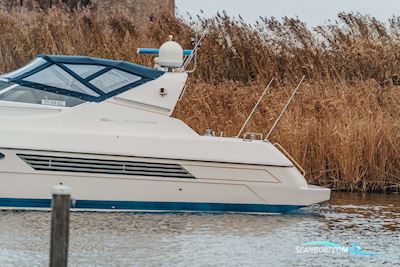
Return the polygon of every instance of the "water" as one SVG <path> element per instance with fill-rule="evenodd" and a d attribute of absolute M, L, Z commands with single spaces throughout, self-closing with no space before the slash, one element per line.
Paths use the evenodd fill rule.
<path fill-rule="evenodd" d="M 348 194 L 334 194 L 332 200 L 328 203 L 285 215 L 202 214 L 91 213 L 87 212 L 72 213 L 71 221 L 70 254 L 70 266 L 396 266 L 400 266 L 400 194 L 381 195 L 377 194 L 364 195 Z M 48 266 L 49 231 L 50 212 L 0 211 L 0 266 Z M 363 250 L 382 253 L 377 256 L 360 256 L 348 254 L 296 254 L 296 247 L 308 241 L 328 241 L 346 245 L 353 243 L 358 244 Z"/>

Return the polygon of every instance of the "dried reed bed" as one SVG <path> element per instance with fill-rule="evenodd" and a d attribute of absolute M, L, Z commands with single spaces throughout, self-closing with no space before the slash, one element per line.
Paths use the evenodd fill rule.
<path fill-rule="evenodd" d="M 399 52 L 400 40 L 400 18 L 392 18 L 386 26 L 372 17 L 350 14 L 339 14 L 337 22 L 310 30 L 302 21 L 290 18 L 279 20 L 272 18 L 262 18 L 254 25 L 248 25 L 240 19 L 234 19 L 225 14 L 209 19 L 200 18 L 194 21 L 184 22 L 163 16 L 143 27 L 136 22 L 133 17 L 118 9 L 100 14 L 86 10 L 70 13 L 55 9 L 45 13 L 16 10 L 10 13 L 0 11 L 0 26 L 2 30 L 0 41 L 0 71 L 5 72 L 21 66 L 38 54 L 44 53 L 85 55 L 127 60 L 151 65 L 151 57 L 136 56 L 136 47 L 159 46 L 170 33 L 186 47 L 190 47 L 189 38 L 206 27 L 209 33 L 204 41 L 198 69 L 191 78 L 184 98 L 178 105 L 174 115 L 187 123 L 201 133 L 208 127 L 229 136 L 236 135 L 269 78 L 275 77 L 277 81 L 260 106 L 247 128 L 248 131 L 266 133 L 301 76 L 306 75 L 306 82 L 272 136 L 271 141 L 281 143 L 307 170 L 307 179 L 314 184 L 326 185 L 339 190 L 364 191 L 400 191 L 400 147 L 399 110 L 400 94 L 398 89 L 400 61 Z"/>

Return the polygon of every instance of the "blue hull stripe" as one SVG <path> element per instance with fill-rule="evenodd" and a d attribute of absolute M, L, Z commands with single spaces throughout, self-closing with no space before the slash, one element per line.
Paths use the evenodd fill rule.
<path fill-rule="evenodd" d="M 305 206 L 293 205 L 277 205 L 255 204 L 234 204 L 212 203 L 180 202 L 155 202 L 133 201 L 83 200 L 76 200 L 73 204 L 73 208 L 82 209 L 129 210 L 161 211 L 174 211 L 211 212 L 241 212 L 264 213 L 285 213 Z M 33 199 L 11 198 L 0 198 L 0 207 L 31 208 L 51 208 L 51 199 Z"/>

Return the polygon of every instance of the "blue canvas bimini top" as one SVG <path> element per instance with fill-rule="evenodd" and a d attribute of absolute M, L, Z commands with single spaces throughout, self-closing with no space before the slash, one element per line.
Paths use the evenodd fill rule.
<path fill-rule="evenodd" d="M 22 68 L 0 77 L 23 86 L 55 93 L 79 98 L 88 101 L 92 101 L 99 102 L 142 84 L 160 77 L 165 72 L 128 62 L 81 56 L 69 56 L 39 55 L 37 58 Z"/>

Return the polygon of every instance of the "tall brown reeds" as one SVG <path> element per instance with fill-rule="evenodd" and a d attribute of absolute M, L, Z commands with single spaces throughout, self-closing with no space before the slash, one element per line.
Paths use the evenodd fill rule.
<path fill-rule="evenodd" d="M 70 13 L 55 9 L 45 13 L 16 10 L 10 13 L 0 11 L 0 71 L 5 72 L 20 67 L 38 54 L 74 54 L 126 60 L 149 65 L 153 62 L 150 57 L 136 56 L 136 47 L 157 47 L 171 34 L 186 47 L 190 47 L 190 37 L 206 28 L 208 33 L 204 40 L 197 70 L 190 79 L 184 98 L 178 105 L 174 115 L 183 120 L 200 133 L 207 127 L 230 136 L 236 135 L 270 77 L 275 77 L 277 81 L 260 106 L 247 128 L 248 131 L 266 133 L 288 98 L 294 85 L 302 76 L 306 74 L 306 82 L 278 126 L 270 140 L 282 144 L 306 169 L 309 182 L 340 190 L 363 191 L 400 191 L 400 92 L 397 86 L 400 82 L 400 16 L 383 23 L 372 17 L 358 14 L 339 14 L 336 22 L 310 29 L 302 21 L 292 18 L 261 18 L 255 25 L 249 25 L 240 18 L 234 19 L 223 13 L 209 19 L 201 18 L 187 22 L 163 16 L 143 27 L 134 20 L 134 16 L 120 11 L 112 11 L 99 15 L 88 10 Z"/>

